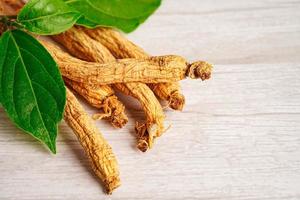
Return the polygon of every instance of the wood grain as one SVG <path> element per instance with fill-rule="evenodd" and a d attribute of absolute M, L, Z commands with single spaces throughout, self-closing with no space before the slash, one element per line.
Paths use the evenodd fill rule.
<path fill-rule="evenodd" d="M 185 110 L 181 113 L 166 109 L 167 123 L 172 125 L 171 129 L 162 137 L 158 139 L 154 149 L 144 155 L 134 148 L 135 140 L 133 133 L 134 121 L 144 118 L 141 109 L 133 99 L 121 96 L 127 105 L 127 112 L 131 120 L 124 129 L 116 130 L 105 121 L 96 123 L 113 148 L 118 158 L 121 169 L 122 186 L 111 196 L 107 196 L 103 193 L 101 185 L 93 175 L 85 157 L 76 139 L 64 123 L 60 124 L 60 131 L 57 144 L 59 153 L 53 156 L 40 144 L 14 127 L 0 108 L 0 200 L 59 199 L 69 200 L 80 199 L 156 199 L 263 200 L 300 199 L 300 67 L 300 0 L 256 0 L 250 1 L 224 0 L 165 0 L 159 11 L 137 31 L 128 36 L 154 55 L 173 53 L 183 55 L 192 61 L 200 58 L 215 64 L 213 79 L 207 82 L 186 80 L 182 83 L 187 103 Z M 97 112 L 86 105 L 90 113 Z"/>

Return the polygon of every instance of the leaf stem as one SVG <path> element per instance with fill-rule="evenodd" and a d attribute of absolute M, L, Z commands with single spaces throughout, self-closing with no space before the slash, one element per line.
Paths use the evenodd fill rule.
<path fill-rule="evenodd" d="M 16 20 L 17 19 L 17 15 L 7 15 L 9 16 L 5 16 L 10 19 L 15 19 Z"/>
<path fill-rule="evenodd" d="M 0 37 L 2 34 L 3 33 L 8 29 L 7 24 L 7 17 L 5 16 L 0 16 L 0 27 L 1 31 L 0 32 Z"/>
<path fill-rule="evenodd" d="M 16 20 L 16 17 L 18 16 L 14 15 L 12 16 L 0 16 L 0 23 L 2 24 L 4 31 L 8 29 L 11 29 L 15 27 L 15 28 L 19 29 L 23 29 L 25 27 L 20 23 Z"/>
<path fill-rule="evenodd" d="M 20 23 L 17 21 L 11 21 L 11 26 L 13 26 L 19 29 L 24 29 L 24 26 Z"/>

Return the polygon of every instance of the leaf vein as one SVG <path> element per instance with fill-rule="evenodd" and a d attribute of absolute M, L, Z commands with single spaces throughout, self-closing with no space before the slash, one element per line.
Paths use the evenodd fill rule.
<path fill-rule="evenodd" d="M 45 19 L 60 15 L 63 15 L 72 13 L 77 14 L 76 12 L 70 11 L 71 12 L 57 13 L 49 15 L 40 16 L 35 18 L 29 19 L 24 19 L 20 21 L 23 22 L 30 22 L 36 20 L 44 19 L 47 18 Z"/>

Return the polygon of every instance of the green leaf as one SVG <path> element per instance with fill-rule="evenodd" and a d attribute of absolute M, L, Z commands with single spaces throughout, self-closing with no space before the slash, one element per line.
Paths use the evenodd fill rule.
<path fill-rule="evenodd" d="M 66 93 L 64 84 L 57 65 L 51 56 L 43 46 L 34 38 L 26 33 L 19 30 L 6 31 L 2 36 L 0 43 L 1 54 L 0 61 L 0 98 L 3 106 L 8 116 L 18 127 L 36 138 L 47 145 L 54 154 L 56 150 L 57 123 L 61 121 L 66 100 Z"/>
<path fill-rule="evenodd" d="M 95 27 L 95 25 L 115 27 L 124 31 L 125 32 L 130 32 L 134 30 L 150 16 L 161 4 L 161 0 L 92 0 L 65 0 L 66 3 L 80 12 L 86 19 L 80 19 L 78 23 L 85 26 L 90 27 Z"/>
<path fill-rule="evenodd" d="M 21 24 L 25 26 L 26 29 L 34 33 L 42 35 L 52 35 L 60 33 L 65 31 L 72 27 L 80 17 L 82 15 L 76 11 L 68 6 L 61 0 L 32 0 L 26 4 L 20 12 L 18 16 L 18 20 Z"/>

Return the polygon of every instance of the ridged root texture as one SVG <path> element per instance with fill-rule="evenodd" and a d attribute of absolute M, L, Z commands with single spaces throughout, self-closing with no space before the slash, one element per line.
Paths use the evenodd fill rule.
<path fill-rule="evenodd" d="M 134 75 L 136 73 L 131 71 L 132 66 L 128 66 L 127 65 L 128 69 L 122 69 L 122 65 L 118 65 L 117 63 L 123 62 L 126 60 L 122 60 L 117 61 L 107 48 L 100 43 L 92 39 L 83 32 L 82 33 L 81 28 L 73 28 L 63 34 L 54 37 L 57 41 L 64 45 L 72 54 L 78 57 L 87 61 L 97 62 L 98 63 L 97 67 L 92 66 L 86 71 L 100 70 L 109 63 L 113 63 L 111 66 L 114 68 L 105 69 L 99 78 L 94 79 L 97 80 L 103 80 L 109 71 L 114 72 L 110 77 L 116 78 L 121 75 L 122 83 L 124 78 L 123 75 L 130 79 L 130 74 Z M 133 83 L 129 83 L 125 84 L 115 84 L 114 86 L 124 93 L 132 96 L 138 99 L 142 105 L 146 115 L 147 122 L 151 122 L 154 124 L 157 122 L 162 124 L 164 117 L 163 111 L 158 101 L 148 86 L 139 82 Z M 97 114 L 93 117 L 100 119 L 106 117 L 110 117 L 117 126 L 119 122 L 121 126 L 123 122 L 119 120 L 114 116 L 113 112 L 119 116 L 119 110 L 117 106 L 114 111 L 112 108 L 114 98 L 107 98 L 107 100 L 103 100 L 101 108 L 104 110 L 104 114 Z M 131 59 L 133 66 L 136 59 Z M 147 58 L 146 59 L 146 66 L 149 66 Z M 62 60 L 62 54 L 60 54 L 60 60 Z M 86 61 L 84 65 L 89 65 Z M 142 67 L 140 63 L 137 66 Z M 77 66 L 78 63 L 83 61 L 77 61 Z M 185 64 L 184 60 L 182 64 Z M 158 135 L 160 133 L 154 133 Z M 164 64 L 163 60 L 161 63 Z M 79 66 L 76 67 L 78 70 Z M 84 80 L 85 82 L 88 78 Z M 151 144 L 153 143 L 151 140 Z M 105 63 L 107 64 L 100 64 Z"/>
<path fill-rule="evenodd" d="M 153 146 L 154 137 L 158 137 L 162 135 L 164 131 L 164 125 L 163 125 L 165 117 L 161 106 L 157 99 L 153 93 L 147 85 L 139 83 L 128 83 L 126 84 L 115 84 L 115 87 L 120 91 L 127 95 L 137 98 L 140 102 L 142 106 L 146 116 L 146 122 L 141 123 L 137 123 L 135 128 L 137 137 L 138 145 L 137 145 L 140 150 L 144 152 Z"/>
<path fill-rule="evenodd" d="M 103 182 L 106 189 L 110 195 L 114 189 L 120 186 L 120 180 L 117 160 L 113 153 L 112 149 L 102 135 L 98 130 L 88 115 L 72 93 L 72 92 L 67 89 L 67 103 L 65 109 L 64 115 L 64 119 L 73 131 L 77 137 L 87 156 L 88 157 L 94 172 Z"/>
<path fill-rule="evenodd" d="M 148 59 L 124 59 L 109 63 L 103 64 L 86 62 L 73 58 L 65 61 L 66 56 L 62 53 L 57 54 L 53 48 L 47 48 L 57 62 L 63 76 L 74 81 L 96 86 L 103 85 L 121 83 L 130 83 L 134 82 L 149 83 L 168 83 L 181 80 L 188 76 L 193 79 L 200 78 L 204 80 L 210 77 L 212 66 L 205 62 L 200 61 L 190 65 L 183 60 L 181 56 L 166 56 L 152 57 Z"/>
<path fill-rule="evenodd" d="M 149 58 L 150 56 L 141 48 L 133 43 L 117 31 L 110 28 L 99 27 L 95 29 L 91 30 L 84 28 L 81 29 L 88 33 L 91 37 L 100 42 L 109 49 L 114 56 L 119 59 L 126 58 Z M 149 85 L 156 95 L 163 100 L 167 100 L 169 103 L 168 105 L 175 110 L 182 110 L 184 106 L 185 100 L 184 96 L 182 95 L 180 90 L 180 86 L 178 82 L 174 82 L 169 84 L 165 84 L 161 83 Z M 176 96 L 171 94 L 176 93 Z"/>

